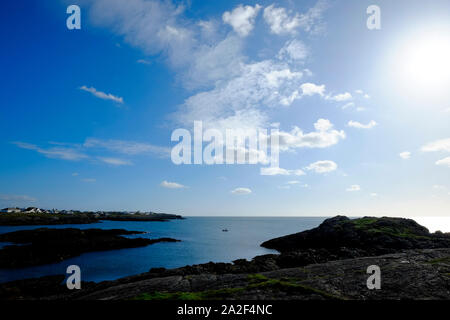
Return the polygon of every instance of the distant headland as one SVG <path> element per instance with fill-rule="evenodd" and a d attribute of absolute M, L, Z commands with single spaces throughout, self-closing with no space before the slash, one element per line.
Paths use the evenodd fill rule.
<path fill-rule="evenodd" d="M 72 210 L 42 209 L 34 207 L 22 208 L 13 207 L 0 209 L 0 225 L 8 226 L 31 225 L 48 225 L 71 224 L 87 224 L 101 222 L 101 220 L 126 221 L 166 221 L 174 219 L 184 219 L 181 215 L 162 213 L 149 212 L 131 211 L 86 211 Z"/>

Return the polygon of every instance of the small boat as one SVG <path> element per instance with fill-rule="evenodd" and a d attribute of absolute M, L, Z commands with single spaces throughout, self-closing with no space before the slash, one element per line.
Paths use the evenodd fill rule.
<path fill-rule="evenodd" d="M 222 232 L 228 232 L 228 229 L 222 229 Z"/>

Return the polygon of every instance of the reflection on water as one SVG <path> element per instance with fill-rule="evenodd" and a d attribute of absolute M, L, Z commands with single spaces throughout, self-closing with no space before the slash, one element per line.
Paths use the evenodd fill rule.
<path fill-rule="evenodd" d="M 424 217 L 412 217 L 415 221 L 429 229 L 430 232 L 434 232 L 438 230 L 442 231 L 443 232 L 450 232 L 450 217 L 426 217 L 422 216 Z"/>

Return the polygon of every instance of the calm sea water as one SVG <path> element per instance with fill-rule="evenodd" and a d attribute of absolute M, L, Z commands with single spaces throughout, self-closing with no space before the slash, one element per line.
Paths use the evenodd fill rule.
<path fill-rule="evenodd" d="M 54 274 L 65 274 L 67 266 L 74 264 L 80 266 L 82 273 L 82 279 L 86 281 L 96 281 L 111 280 L 148 271 L 152 267 L 174 268 L 189 265 L 210 262 L 229 262 L 241 258 L 250 259 L 254 256 L 276 252 L 260 247 L 261 242 L 277 237 L 313 228 L 319 225 L 326 217 L 189 217 L 184 220 L 176 220 L 165 222 L 129 222 L 105 221 L 101 223 L 78 225 L 0 227 L 0 233 L 43 227 L 56 228 L 74 228 L 87 229 L 91 228 L 112 229 L 118 228 L 139 231 L 144 231 L 149 233 L 135 236 L 149 238 L 172 237 L 183 241 L 175 243 L 158 243 L 144 247 L 86 253 L 59 263 L 34 267 L 11 270 L 0 269 L 0 282 L 8 281 Z M 433 232 L 439 229 L 444 232 L 450 232 L 450 217 L 416 217 L 415 220 Z M 229 232 L 221 232 L 226 228 Z M 0 247 L 5 244 L 0 242 Z"/>
<path fill-rule="evenodd" d="M 210 262 L 228 262 L 242 258 L 250 259 L 254 256 L 276 252 L 260 247 L 261 243 L 272 238 L 306 230 L 317 226 L 326 218 L 320 217 L 222 217 L 189 217 L 184 220 L 176 220 L 165 222 L 131 222 L 105 221 L 101 223 L 79 225 L 0 227 L 0 233 L 41 227 L 58 228 L 66 228 L 70 227 L 84 229 L 92 228 L 111 229 L 120 228 L 129 230 L 144 231 L 149 233 L 136 236 L 149 238 L 172 237 L 183 241 L 175 243 L 158 243 L 144 247 L 88 253 L 54 264 L 11 270 L 0 269 L 0 282 L 8 281 L 54 274 L 65 274 L 67 266 L 74 264 L 80 266 L 82 274 L 82 280 L 89 281 L 96 281 L 111 280 L 148 271 L 152 267 L 174 268 L 189 265 Z M 229 232 L 221 232 L 226 228 Z"/>

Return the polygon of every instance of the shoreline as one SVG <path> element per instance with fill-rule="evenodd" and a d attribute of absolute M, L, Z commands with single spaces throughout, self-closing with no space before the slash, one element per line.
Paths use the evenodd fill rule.
<path fill-rule="evenodd" d="M 149 222 L 154 221 L 163 222 L 178 219 L 186 219 L 180 215 L 157 213 L 149 215 L 133 214 L 120 214 L 98 215 L 94 213 L 61 214 L 37 213 L 0 213 L 0 226 L 17 226 L 40 225 L 53 225 L 76 224 L 87 224 L 98 223 L 102 221 L 132 221 Z"/>
<path fill-rule="evenodd" d="M 197 265 L 187 265 L 176 269 L 153 268 L 146 272 L 109 281 L 93 282 L 83 282 L 83 289 L 77 292 L 55 291 L 48 293 L 47 299 L 140 299 L 149 300 L 190 298 L 207 299 L 283 299 L 283 294 L 290 299 L 367 299 L 384 297 L 357 289 L 358 296 L 353 295 L 355 280 L 366 276 L 363 267 L 365 263 L 379 264 L 396 271 L 394 275 L 388 275 L 397 286 L 388 293 L 388 299 L 397 299 L 401 298 L 414 299 L 446 297 L 445 284 L 450 282 L 450 234 L 436 233 L 429 233 L 427 229 L 410 219 L 365 217 L 351 220 L 345 217 L 339 216 L 325 220 L 319 227 L 298 233 L 269 240 L 260 245 L 277 249 L 280 254 L 268 254 L 254 257 L 252 260 L 238 259 L 230 263 L 215 263 L 211 262 Z M 15 285 L 17 290 L 26 292 L 32 284 L 39 282 L 47 283 L 51 277 L 64 277 L 64 275 L 55 275 L 0 283 L 0 293 Z M 332 277 L 326 278 L 327 273 L 334 274 L 336 270 L 345 270 L 345 280 L 344 287 L 336 288 Z M 401 289 L 414 277 L 418 281 L 410 291 Z M 44 296 L 30 295 L 30 299 L 40 299 Z M 422 295 L 417 295 L 417 288 L 421 288 Z M 309 270 L 306 275 L 299 270 Z M 3 300 L 9 296 L 0 294 Z M 311 281 L 312 274 L 317 281 Z"/>

